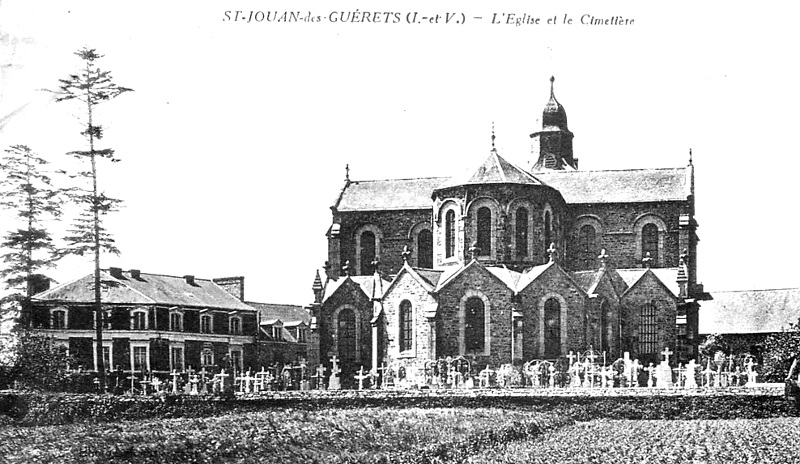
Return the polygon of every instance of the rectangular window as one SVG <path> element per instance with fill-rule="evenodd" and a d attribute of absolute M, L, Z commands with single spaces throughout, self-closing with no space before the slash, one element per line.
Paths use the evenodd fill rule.
<path fill-rule="evenodd" d="M 233 368 L 239 371 L 242 371 L 242 355 L 241 351 L 237 350 L 231 350 L 230 355 L 231 353 L 231 363 Z"/>
<path fill-rule="evenodd" d="M 132 330 L 146 330 L 146 317 L 147 315 L 145 311 L 135 311 L 132 315 L 132 327 L 131 325 Z"/>
<path fill-rule="evenodd" d="M 214 363 L 214 358 L 213 351 L 209 348 L 204 348 L 201 354 L 201 364 L 204 366 L 212 366 Z"/>
<path fill-rule="evenodd" d="M 306 329 L 302 328 L 298 328 L 297 331 L 297 342 L 302 343 L 306 343 L 307 340 Z"/>
<path fill-rule="evenodd" d="M 104 367 L 109 370 L 113 369 L 113 367 L 111 363 L 112 359 L 111 352 L 111 347 L 109 346 L 103 346 L 102 350 L 103 354 Z"/>
<path fill-rule="evenodd" d="M 181 332 L 183 329 L 183 318 L 182 314 L 177 312 L 170 313 L 170 331 Z"/>
<path fill-rule="evenodd" d="M 183 347 L 171 347 L 171 369 L 174 370 L 180 371 L 184 370 L 184 351 Z"/>
<path fill-rule="evenodd" d="M 233 334 L 241 334 L 241 322 L 239 318 L 237 317 L 232 317 L 230 320 L 230 333 Z"/>
<path fill-rule="evenodd" d="M 52 320 L 51 329 L 66 329 L 66 311 L 62 310 L 56 310 L 52 312 Z"/>
<path fill-rule="evenodd" d="M 134 346 L 133 349 L 134 366 L 134 370 L 139 372 L 147 370 L 148 361 L 147 356 L 147 346 Z"/>
<path fill-rule="evenodd" d="M 212 333 L 212 319 L 211 315 L 202 315 L 200 320 L 201 324 L 201 328 L 200 328 L 202 333 Z"/>
<path fill-rule="evenodd" d="M 645 354 L 657 354 L 657 340 L 658 330 L 656 316 L 656 306 L 654 300 L 642 307 L 640 315 L 639 334 L 639 342 L 638 350 L 640 355 Z"/>
<path fill-rule="evenodd" d="M 282 327 L 272 327 L 272 338 L 276 340 L 282 340 Z"/>

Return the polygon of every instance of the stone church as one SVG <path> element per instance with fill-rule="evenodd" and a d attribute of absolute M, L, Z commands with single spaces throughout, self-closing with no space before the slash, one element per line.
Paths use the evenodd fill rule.
<path fill-rule="evenodd" d="M 492 144 L 483 163 L 452 177 L 352 181 L 348 174 L 333 206 L 325 274 L 314 279 L 309 342 L 309 363 L 330 365 L 330 357 L 337 356 L 345 380 L 362 366 L 367 370 L 385 363 L 412 369 L 439 358 L 463 356 L 474 366 L 520 364 L 533 359 L 555 359 L 592 349 L 614 361 L 626 351 L 642 362 L 659 361 L 659 352 L 669 347 L 683 363 L 697 356 L 698 302 L 705 294 L 696 280 L 697 223 L 694 216 L 694 172 L 690 154 L 687 167 L 604 171 L 580 171 L 564 106 L 555 98 L 552 77 L 550 96 L 542 113 L 542 126 L 530 134 L 532 150 L 526 170 L 507 161 Z"/>

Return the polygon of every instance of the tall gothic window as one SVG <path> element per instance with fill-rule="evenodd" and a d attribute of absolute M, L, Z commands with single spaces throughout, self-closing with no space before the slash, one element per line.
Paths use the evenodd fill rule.
<path fill-rule="evenodd" d="M 548 251 L 547 251 L 549 247 L 552 242 L 551 223 L 551 215 L 549 211 L 546 211 L 544 217 L 544 255 L 548 257 Z"/>
<path fill-rule="evenodd" d="M 361 248 L 360 251 L 360 275 L 368 275 L 372 273 L 372 263 L 376 257 L 376 238 L 374 233 L 370 231 L 366 231 L 361 234 L 360 243 Z"/>
<path fill-rule="evenodd" d="M 516 231 L 515 236 L 516 252 L 518 257 L 523 258 L 528 256 L 528 212 L 526 208 L 521 207 L 516 210 Z"/>
<path fill-rule="evenodd" d="M 642 230 L 642 258 L 646 257 L 649 251 L 651 260 L 651 266 L 656 267 L 658 260 L 658 229 L 656 225 L 652 223 L 647 223 Z"/>
<path fill-rule="evenodd" d="M 595 259 L 597 252 L 595 248 L 596 232 L 593 226 L 587 224 L 582 226 L 579 230 L 578 239 L 578 252 L 579 268 L 584 269 L 594 269 L 595 265 Z"/>
<path fill-rule="evenodd" d="M 657 353 L 657 335 L 658 329 L 656 317 L 656 305 L 654 300 L 642 306 L 640 313 L 638 351 L 639 355 L 648 354 L 653 354 Z"/>
<path fill-rule="evenodd" d="M 453 210 L 449 210 L 446 214 L 445 219 L 445 245 L 446 253 L 445 251 L 446 258 L 452 258 L 455 254 L 455 240 L 456 236 L 455 227 L 455 213 Z"/>
<path fill-rule="evenodd" d="M 356 358 L 356 330 L 357 330 L 354 310 L 351 308 L 346 308 L 339 312 L 337 324 L 338 344 L 338 354 L 343 362 L 354 362 Z"/>
<path fill-rule="evenodd" d="M 544 356 L 547 358 L 555 358 L 561 355 L 561 309 L 560 302 L 555 298 L 550 298 L 545 302 L 544 309 L 545 325 L 544 329 L 545 343 Z"/>
<path fill-rule="evenodd" d="M 491 211 L 488 207 L 482 207 L 478 209 L 477 216 L 477 245 L 479 249 L 479 254 L 482 256 L 491 256 L 491 228 L 492 224 Z"/>
<path fill-rule="evenodd" d="M 423 229 L 417 236 L 417 266 L 419 267 L 428 269 L 433 268 L 433 239 L 431 231 L 427 229 Z"/>
<path fill-rule="evenodd" d="M 400 326 L 399 343 L 400 351 L 406 351 L 412 349 L 413 339 L 413 326 L 412 305 L 407 299 L 401 302 L 399 310 L 399 328 Z"/>
<path fill-rule="evenodd" d="M 467 352 L 483 351 L 485 347 L 485 307 L 482 298 L 472 297 L 467 300 L 465 306 L 465 347 Z"/>

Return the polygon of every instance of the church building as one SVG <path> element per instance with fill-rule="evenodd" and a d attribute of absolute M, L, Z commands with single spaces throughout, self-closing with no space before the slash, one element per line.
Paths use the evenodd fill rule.
<path fill-rule="evenodd" d="M 542 116 L 542 126 L 530 134 L 532 149 L 527 170 L 510 163 L 492 144 L 483 162 L 451 177 L 352 181 L 348 174 L 333 206 L 328 238 L 328 258 L 323 276 L 317 275 L 313 285 L 314 301 L 310 306 L 309 363 L 330 365 L 330 357 L 337 356 L 344 380 L 361 367 L 368 369 L 387 363 L 413 370 L 434 359 L 463 356 L 474 366 L 520 364 L 533 359 L 555 359 L 592 349 L 613 361 L 627 352 L 644 363 L 660 360 L 659 352 L 669 347 L 683 363 L 697 356 L 698 302 L 705 293 L 696 280 L 697 225 L 694 204 L 694 169 L 690 157 L 687 167 L 601 171 L 580 171 L 564 106 L 555 98 L 551 77 L 551 91 Z"/>

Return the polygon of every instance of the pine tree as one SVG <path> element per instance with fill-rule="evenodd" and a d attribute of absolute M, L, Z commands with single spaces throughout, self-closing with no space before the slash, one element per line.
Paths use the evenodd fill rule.
<path fill-rule="evenodd" d="M 4 265 L 0 269 L 0 276 L 7 289 L 17 290 L 2 300 L 17 300 L 21 306 L 23 315 L 27 312 L 30 298 L 36 291 L 36 282 L 42 280 L 53 281 L 41 272 L 45 269 L 54 266 L 56 250 L 51 235 L 45 227 L 43 222 L 61 217 L 62 190 L 52 184 L 47 168 L 48 162 L 28 147 L 24 145 L 14 145 L 5 150 L 6 155 L 0 159 L 0 171 L 3 175 L 0 179 L 0 207 L 16 213 L 16 217 L 20 220 L 20 227 L 10 231 L 3 237 L 2 247 L 11 251 L 2 256 Z"/>
<path fill-rule="evenodd" d="M 102 224 L 103 217 L 117 208 L 121 200 L 110 197 L 98 190 L 98 161 L 103 159 L 113 162 L 119 161 L 111 148 L 98 149 L 95 144 L 103 137 L 102 126 L 96 124 L 93 117 L 95 108 L 102 103 L 107 102 L 132 89 L 118 86 L 113 82 L 110 72 L 99 69 L 95 62 L 102 57 L 95 49 L 84 48 L 74 53 L 83 61 L 83 66 L 78 73 L 69 75 L 67 79 L 60 79 L 59 90 L 53 92 L 57 95 L 56 101 L 77 100 L 84 105 L 86 119 L 82 122 L 84 129 L 81 133 L 87 140 L 88 149 L 70 152 L 70 155 L 90 164 L 90 170 L 79 172 L 76 176 L 86 181 L 84 186 L 72 191 L 69 198 L 81 208 L 80 216 L 76 219 L 70 232 L 65 238 L 66 246 L 61 255 L 84 255 L 90 252 L 94 257 L 94 300 L 96 323 L 96 353 L 98 372 L 101 384 L 105 384 L 105 369 L 102 348 L 103 313 L 101 297 L 100 258 L 103 251 L 120 254 L 111 235 Z"/>

